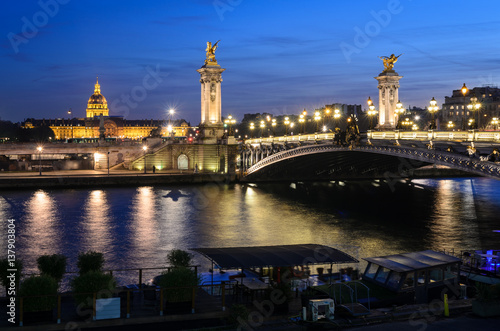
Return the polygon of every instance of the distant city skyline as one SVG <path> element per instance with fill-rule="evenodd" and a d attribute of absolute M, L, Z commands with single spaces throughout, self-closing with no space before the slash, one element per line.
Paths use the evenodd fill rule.
<path fill-rule="evenodd" d="M 68 118 L 68 109 L 72 109 L 71 117 L 84 117 L 88 98 L 92 95 L 97 76 L 112 115 L 123 116 L 128 119 L 168 119 L 168 109 L 175 108 L 175 119 L 184 118 L 196 126 L 200 120 L 200 87 L 198 69 L 204 64 L 206 42 L 220 40 L 216 54 L 217 61 L 226 70 L 222 75 L 222 117 L 232 114 L 239 122 L 245 113 L 297 114 L 304 108 L 311 110 L 333 103 L 361 104 L 364 110 L 369 96 L 378 104 L 377 76 L 384 68 L 379 56 L 401 55 L 394 68 L 401 76 L 399 94 L 405 108 L 409 106 L 426 107 L 433 96 L 440 104 L 465 82 L 469 88 L 486 85 L 499 85 L 500 21 L 497 16 L 500 6 L 496 1 L 485 1 L 479 6 L 470 6 L 454 1 L 418 1 L 404 0 L 343 2 L 325 1 L 304 2 L 300 1 L 195 0 L 191 1 L 100 1 L 41 0 L 10 3 L 0 14 L 2 38 L 1 49 L 3 76 L 0 95 L 0 119 L 16 122 L 29 118 Z"/>

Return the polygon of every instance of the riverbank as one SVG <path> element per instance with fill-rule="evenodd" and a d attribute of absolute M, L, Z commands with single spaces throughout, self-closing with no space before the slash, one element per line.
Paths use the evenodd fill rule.
<path fill-rule="evenodd" d="M 113 170 L 108 173 L 107 171 L 89 170 L 72 170 L 70 171 L 56 171 L 46 172 L 41 175 L 37 172 L 4 172 L 0 173 L 0 189 L 22 189 L 45 188 L 97 187 L 114 187 L 154 185 L 163 184 L 194 184 L 232 182 L 236 181 L 236 174 L 206 173 L 198 173 L 175 171 L 158 171 L 155 173 L 144 173 L 140 171 Z"/>

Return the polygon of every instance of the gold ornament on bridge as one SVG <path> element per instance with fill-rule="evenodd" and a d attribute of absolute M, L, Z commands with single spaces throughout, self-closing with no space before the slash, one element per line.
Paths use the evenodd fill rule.
<path fill-rule="evenodd" d="M 218 46 L 217 45 L 220 40 L 219 39 L 212 47 L 212 43 L 211 42 L 207 42 L 206 55 L 205 65 L 216 65 L 218 64 L 216 59 L 215 58 L 215 52 Z"/>
<path fill-rule="evenodd" d="M 380 59 L 382 59 L 384 65 L 384 69 L 383 72 L 387 72 L 393 69 L 395 63 L 402 54 L 395 56 L 394 54 L 390 54 L 392 55 L 388 57 L 386 56 L 379 56 Z"/>

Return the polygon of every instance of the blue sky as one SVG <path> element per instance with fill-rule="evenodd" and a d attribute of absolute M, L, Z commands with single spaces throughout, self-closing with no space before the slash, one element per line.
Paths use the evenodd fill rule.
<path fill-rule="evenodd" d="M 224 69 L 222 88 L 222 113 L 241 119 L 244 113 L 265 112 L 276 114 L 297 114 L 303 108 L 310 109 L 331 103 L 366 104 L 367 97 L 377 100 L 378 92 L 375 77 L 384 69 L 379 56 L 404 53 L 394 67 L 401 76 L 400 99 L 406 105 L 426 107 L 433 96 L 440 102 L 465 83 L 470 87 L 488 84 L 499 85 L 500 77 L 500 4 L 496 1 L 385 1 L 295 1 L 225 0 L 161 1 L 27 0 L 8 2 L 0 12 L 0 53 L 2 72 L 0 95 L 0 116 L 2 120 L 21 121 L 27 117 L 44 118 L 67 117 L 67 109 L 72 108 L 73 116 L 84 117 L 87 100 L 93 92 L 95 80 L 98 75 L 102 93 L 108 100 L 111 115 L 122 115 L 130 119 L 160 119 L 168 117 L 165 111 L 174 106 L 177 118 L 185 118 L 195 125 L 200 121 L 200 87 L 198 70 L 204 63 L 206 42 L 221 40 L 215 56 Z"/>

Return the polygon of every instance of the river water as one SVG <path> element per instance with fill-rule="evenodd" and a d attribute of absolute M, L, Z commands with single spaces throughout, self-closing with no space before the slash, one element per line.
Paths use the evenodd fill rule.
<path fill-rule="evenodd" d="M 15 219 L 17 234 L 17 257 L 23 260 L 26 273 L 37 273 L 36 258 L 41 255 L 59 253 L 68 256 L 68 270 L 77 270 L 76 261 L 79 252 L 90 250 L 104 252 L 107 269 L 141 268 L 166 266 L 166 253 L 173 248 L 219 247 L 315 243 L 335 246 L 359 258 L 429 249 L 452 249 L 459 250 L 500 248 L 500 181 L 482 178 L 461 178 L 457 179 L 431 179 L 413 180 L 411 185 L 400 183 L 393 186 L 377 181 L 281 184 L 207 184 L 195 186 L 149 186 L 128 188 L 37 190 L 19 190 L 0 193 L 0 217 L 2 234 L 7 233 L 7 219 Z M 137 283 L 137 272 L 117 273 L 120 283 Z M 195 254 L 195 261 L 205 272 L 210 266 L 204 258 Z M 6 256 L 6 248 L 2 248 L 0 257 Z M 7 247 L 4 236 L 2 247 Z"/>

